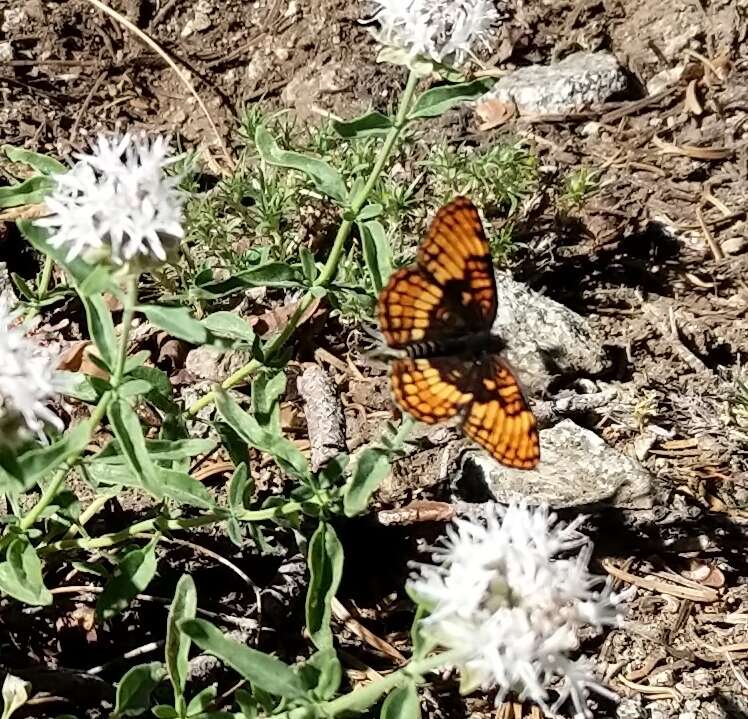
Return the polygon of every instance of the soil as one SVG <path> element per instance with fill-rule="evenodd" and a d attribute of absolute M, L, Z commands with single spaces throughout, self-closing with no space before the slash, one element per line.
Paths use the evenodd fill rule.
<path fill-rule="evenodd" d="M 523 139 L 538 154 L 543 173 L 537 196 L 519 213 L 512 266 L 514 276 L 585 316 L 605 339 L 613 365 L 605 380 L 621 387 L 621 400 L 585 419 L 613 446 L 636 455 L 655 478 L 655 507 L 648 523 L 615 513 L 590 517 L 587 528 L 598 540 L 595 566 L 638 585 L 625 627 L 587 638 L 581 647 L 623 699 L 621 705 L 600 704 L 594 717 L 748 717 L 748 570 L 744 556 L 748 515 L 748 390 L 740 389 L 748 346 L 748 227 L 748 7 L 740 0 L 686 1 L 588 0 L 527 3 L 508 1 L 505 20 L 485 60 L 502 69 L 559 59 L 578 49 L 610 49 L 628 72 L 629 90 L 614 102 L 574 116 L 511 119 L 496 130 L 481 132 L 472 118 L 467 141 L 486 145 L 508 137 Z M 370 107 L 387 109 L 405 82 L 403 73 L 375 62 L 377 47 L 359 20 L 362 6 L 349 0 L 116 2 L 113 7 L 146 32 L 186 72 L 209 110 L 212 128 L 183 83 L 157 53 L 85 1 L 0 0 L 0 142 L 64 157 L 101 129 L 137 127 L 170 132 L 220 167 L 244 106 L 259 101 L 312 123 L 329 113 L 350 118 Z M 33 612 L 2 600 L 3 669 L 30 679 L 40 695 L 17 716 L 105 715 L 117 681 L 131 663 L 156 659 L 161 650 L 132 659 L 124 653 L 163 638 L 165 608 L 179 574 L 189 570 L 201 588 L 200 606 L 261 647 L 292 661 L 307 650 L 302 635 L 305 566 L 283 530 L 265 530 L 270 552 L 249 538 L 240 550 L 218 529 L 193 533 L 162 547 L 159 577 L 128 611 L 103 627 L 90 625 L 95 593 L 64 587 L 89 582 L 66 567 L 52 569 L 46 585 L 61 588 L 54 606 Z M 444 528 L 440 521 L 385 527 L 374 514 L 339 528 L 348 554 L 340 599 L 370 631 L 407 652 L 409 615 L 400 590 L 410 560 Z M 351 337 L 334 337 L 339 325 L 322 330 L 327 356 L 305 352 L 330 370 L 344 404 L 349 450 L 377 437 L 392 415 L 384 365 L 362 360 Z M 397 508 L 416 500 L 450 501 L 449 471 L 464 441 L 447 428 L 421 432 L 422 448 L 383 486 L 376 508 Z M 490 696 L 459 697 L 453 681 L 430 684 L 422 706 L 427 717 L 495 716 Z M 347 624 L 336 625 L 350 683 L 359 682 L 364 667 L 386 672 L 393 658 L 373 648 Z M 579 206 L 562 207 L 559 179 L 582 167 L 595 172 L 598 191 Z M 89 529 L 93 533 L 127 525 L 149 507 L 123 498 L 106 507 Z M 304 427 L 297 397 L 289 393 L 284 424 L 303 443 Z M 464 116 L 452 113 L 438 130 L 464 141 Z M 17 251 L 0 223 L 0 260 L 22 264 Z M 264 632 L 252 620 L 256 594 L 241 573 L 262 589 Z M 229 677 L 212 665 L 200 679 L 230 687 Z M 258 458 L 257 475 L 271 493 L 275 479 Z M 691 587 L 694 599 L 672 594 L 672 584 Z M 217 564 L 208 549 L 229 561 Z"/>

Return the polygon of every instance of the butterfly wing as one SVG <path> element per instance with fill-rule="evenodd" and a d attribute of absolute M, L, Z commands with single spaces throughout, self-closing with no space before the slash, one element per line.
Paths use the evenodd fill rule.
<path fill-rule="evenodd" d="M 463 432 L 486 449 L 501 463 L 511 467 L 530 469 L 536 466 L 540 456 L 539 441 L 535 417 L 529 408 L 514 374 L 500 357 L 494 355 L 474 370 L 471 385 L 473 396 L 463 419 Z"/>
<path fill-rule="evenodd" d="M 439 357 L 427 359 L 417 359 L 407 358 L 395 360 L 392 364 L 391 379 L 393 394 L 399 406 L 424 423 L 433 424 L 453 417 L 472 401 L 473 396 L 468 389 L 470 379 L 464 362 L 450 357 Z"/>
<path fill-rule="evenodd" d="M 477 209 L 468 198 L 459 197 L 439 210 L 419 250 L 417 264 L 443 288 L 448 301 L 460 308 L 467 329 L 477 332 L 489 330 L 497 312 L 497 297 L 491 253 Z"/>
<path fill-rule="evenodd" d="M 416 265 L 396 271 L 380 294 L 378 306 L 378 318 L 380 327 L 388 344 L 395 348 L 402 348 L 413 343 L 459 337 L 465 334 L 489 331 L 496 313 L 497 299 L 491 256 L 477 209 L 467 198 L 458 198 L 438 212 L 419 250 Z"/>

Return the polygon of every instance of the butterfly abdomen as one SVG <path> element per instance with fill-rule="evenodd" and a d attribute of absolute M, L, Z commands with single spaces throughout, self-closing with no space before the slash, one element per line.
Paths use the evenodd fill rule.
<path fill-rule="evenodd" d="M 414 359 L 447 356 L 453 356 L 475 358 L 483 354 L 496 354 L 504 350 L 505 344 L 500 337 L 487 333 L 478 333 L 461 337 L 447 338 L 437 340 L 412 343 L 403 348 L 406 355 Z"/>

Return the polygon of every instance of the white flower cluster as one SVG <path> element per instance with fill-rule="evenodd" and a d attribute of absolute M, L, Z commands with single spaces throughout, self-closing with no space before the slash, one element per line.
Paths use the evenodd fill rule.
<path fill-rule="evenodd" d="M 61 431 L 63 427 L 62 422 L 47 406 L 47 402 L 55 395 L 57 390 L 53 358 L 25 335 L 23 327 L 14 325 L 15 316 L 0 299 L 0 444 L 12 445 L 32 433 L 41 437 L 46 422 Z"/>
<path fill-rule="evenodd" d="M 421 565 L 409 584 L 415 597 L 431 611 L 422 624 L 423 633 L 438 645 L 458 653 L 456 664 L 461 676 L 461 689 L 465 692 L 498 686 L 497 705 L 511 692 L 535 702 L 547 714 L 552 715 L 570 697 L 577 717 L 589 717 L 587 702 L 590 690 L 615 698 L 611 691 L 597 683 L 587 663 L 573 660 L 567 655 L 578 648 L 577 631 L 584 625 L 602 626 L 619 624 L 621 596 L 612 593 L 610 585 L 587 571 L 591 548 L 588 538 L 577 531 L 581 519 L 565 527 L 544 509 L 529 509 L 525 504 L 515 504 L 491 514 L 485 524 L 458 519 L 441 545 L 434 550 L 435 565 Z M 559 699 L 549 708 L 547 691 L 552 683 L 559 692 Z M 576 549 L 574 557 L 558 557 Z"/>
<path fill-rule="evenodd" d="M 458 66 L 473 54 L 473 49 L 478 45 L 486 42 L 489 30 L 499 18 L 495 3 L 490 0 L 376 0 L 377 7 L 371 19 L 379 23 L 380 29 L 375 35 L 380 43 L 405 49 L 411 57 L 427 57 L 439 63 Z"/>
<path fill-rule="evenodd" d="M 114 264 L 121 265 L 137 259 L 146 263 L 163 262 L 168 258 L 163 242 L 173 245 L 184 236 L 182 224 L 182 196 L 178 189 L 179 177 L 165 175 L 163 170 L 176 160 L 169 156 L 169 140 L 160 135 L 150 141 L 143 135 L 127 134 L 111 137 L 99 136 L 90 154 L 75 153 L 76 163 L 70 171 L 55 176 L 56 186 L 46 203 L 52 214 L 35 223 L 50 230 L 49 243 L 54 247 L 68 246 L 67 261 L 80 256 L 109 256 Z"/>

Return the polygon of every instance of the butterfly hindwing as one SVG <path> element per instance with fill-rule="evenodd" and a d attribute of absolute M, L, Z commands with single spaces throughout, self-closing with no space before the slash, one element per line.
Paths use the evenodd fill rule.
<path fill-rule="evenodd" d="M 493 355 L 476 368 L 472 381 L 473 397 L 463 420 L 463 431 L 492 454 L 499 462 L 512 467 L 528 469 L 536 465 L 540 456 L 538 435 L 535 417 L 529 408 L 514 374 L 501 357 Z"/>
<path fill-rule="evenodd" d="M 465 407 L 472 399 L 472 395 L 468 390 L 469 382 L 465 363 L 457 358 L 447 357 L 424 359 L 405 358 L 396 360 L 392 363 L 391 376 L 393 395 L 400 406 L 419 420 L 428 424 L 432 424 L 453 417 Z"/>

